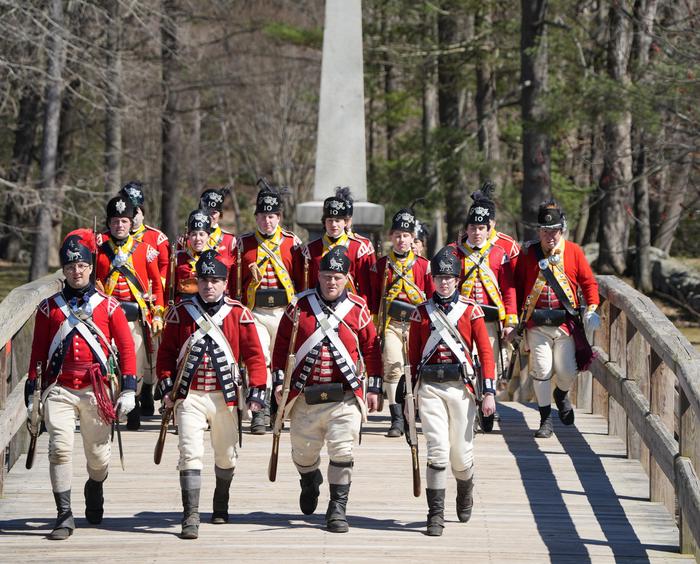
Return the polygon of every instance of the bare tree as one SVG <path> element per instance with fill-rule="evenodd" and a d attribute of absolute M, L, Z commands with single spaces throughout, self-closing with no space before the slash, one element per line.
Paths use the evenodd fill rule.
<path fill-rule="evenodd" d="M 105 193 L 112 194 L 119 190 L 121 183 L 121 163 L 122 143 L 121 108 L 122 104 L 121 83 L 122 76 L 120 0 L 104 0 L 107 16 L 105 53 L 106 79 L 104 87 L 106 100 L 105 117 Z"/>
<path fill-rule="evenodd" d="M 63 85 L 62 73 L 64 62 L 63 11 L 62 0 L 50 0 L 48 10 L 49 20 L 48 25 L 50 32 L 46 35 L 48 56 L 42 149 L 41 166 L 41 182 L 40 187 L 41 201 L 36 218 L 36 225 L 29 279 L 33 280 L 47 274 L 48 268 L 49 250 L 53 244 L 51 225 L 52 206 L 55 195 L 55 180 L 57 160 L 57 150 L 60 126 L 61 100 Z"/>

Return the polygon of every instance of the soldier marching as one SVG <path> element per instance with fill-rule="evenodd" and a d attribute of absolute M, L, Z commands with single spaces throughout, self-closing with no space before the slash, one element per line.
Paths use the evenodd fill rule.
<path fill-rule="evenodd" d="M 265 434 L 264 413 L 273 394 L 279 407 L 273 445 L 279 445 L 282 420 L 288 419 L 292 461 L 300 477 L 299 508 L 306 516 L 316 511 L 323 481 L 328 482 L 330 498 L 324 519 L 328 532 L 348 532 L 347 509 L 357 447 L 367 415 L 382 410 L 380 399 L 386 396 L 391 420 L 387 436 L 398 437 L 409 428 L 414 468 L 414 495 L 420 495 L 415 418 L 416 407 L 427 446 L 426 464 L 427 535 L 440 537 L 445 526 L 445 496 L 448 466 L 457 483 L 456 512 L 460 523 L 469 521 L 474 507 L 474 423 L 495 413 L 495 380 L 503 372 L 502 347 L 522 328 L 541 419 L 535 437 L 548 439 L 553 433 L 551 397 L 565 426 L 575 422 L 568 391 L 578 370 L 584 369 L 593 354 L 585 337 L 599 326 L 597 285 L 581 248 L 566 239 L 566 215 L 555 201 L 543 202 L 538 213 L 538 238 L 522 246 L 496 229 L 496 207 L 489 184 L 474 194 L 463 236 L 428 259 L 421 256 L 428 233 L 409 208 L 399 210 L 391 220 L 389 253 L 377 261 L 372 242 L 352 231 L 353 202 L 348 189 L 339 189 L 323 202 L 323 235 L 307 244 L 282 227 L 282 193 L 261 180 L 254 213 L 256 229 L 237 238 L 219 225 L 227 189 L 208 189 L 201 195 L 200 208 L 188 214 L 187 234 L 169 265 L 166 236 L 143 223 L 144 194 L 140 183 L 130 182 L 106 206 L 107 231 L 95 246 L 93 233 L 82 230 L 67 235 L 59 253 L 66 281 L 63 290 L 42 303 L 37 312 L 26 399 L 34 427 L 41 411 L 49 434 L 50 477 L 58 515 L 49 539 L 68 539 L 75 527 L 71 502 L 74 429 L 79 420 L 90 476 L 84 488 L 87 521 L 100 524 L 104 512 L 103 483 L 107 477 L 112 425 L 128 415 L 128 428 L 139 428 L 139 391 L 157 377 L 165 411 L 164 428 L 172 412 L 178 432 L 178 467 L 183 509 L 181 538 L 196 539 L 199 535 L 204 439 L 208 430 L 213 450 L 215 482 L 212 523 L 223 524 L 229 521 L 229 491 L 236 466 L 243 414 L 252 411 L 251 434 Z M 325 475 L 321 468 L 321 450 L 325 444 L 329 460 Z M 166 324 L 155 363 L 153 343 Z M 164 314 L 164 281 L 172 299 Z M 155 462 L 160 462 L 163 444 L 159 437 Z"/>

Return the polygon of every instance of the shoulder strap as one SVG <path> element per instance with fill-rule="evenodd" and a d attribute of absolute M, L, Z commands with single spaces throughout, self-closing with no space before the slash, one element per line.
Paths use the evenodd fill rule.
<path fill-rule="evenodd" d="M 545 257 L 541 245 L 536 245 L 535 250 L 536 256 L 540 270 L 547 283 L 552 289 L 560 302 L 568 314 L 576 317 L 578 313 L 564 291 L 559 282 L 550 268 L 549 261 Z"/>

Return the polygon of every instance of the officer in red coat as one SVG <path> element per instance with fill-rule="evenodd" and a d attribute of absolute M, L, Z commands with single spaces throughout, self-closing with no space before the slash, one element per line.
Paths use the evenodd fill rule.
<path fill-rule="evenodd" d="M 279 191 L 269 186 L 264 179 L 260 179 L 261 189 L 257 195 L 255 213 L 256 230 L 239 237 L 234 263 L 229 280 L 229 295 L 243 302 L 253 313 L 268 365 L 271 356 L 279 324 L 286 309 L 303 283 L 303 273 L 298 270 L 303 261 L 300 240 L 294 233 L 283 228 L 280 224 L 282 213 L 282 198 Z M 251 421 L 251 433 L 258 435 L 265 434 L 265 413 L 259 412 L 253 414 Z M 272 388 L 270 378 L 267 388 Z"/>
<path fill-rule="evenodd" d="M 47 537 L 52 540 L 64 540 L 72 534 L 75 527 L 71 506 L 73 463 L 72 457 L 76 425 L 79 421 L 89 477 L 85 485 L 86 518 L 90 524 L 100 524 L 103 516 L 103 483 L 107 477 L 111 451 L 110 430 L 116 416 L 123 417 L 135 407 L 136 361 L 133 342 L 125 316 L 117 301 L 96 289 L 91 279 L 95 237 L 91 230 L 78 230 L 66 236 L 59 253 L 66 281 L 63 290 L 42 302 L 37 310 L 28 378 L 25 391 L 30 417 L 32 412 L 32 395 L 36 386 L 37 364 L 42 368 L 43 408 L 44 421 L 49 434 L 49 472 L 58 515 L 53 530 Z M 115 375 L 109 381 L 110 364 L 117 362 L 122 376 L 120 383 Z M 121 391 L 115 406 L 111 397 L 120 386 Z M 110 392 L 110 383 L 115 386 Z"/>
<path fill-rule="evenodd" d="M 131 233 L 135 240 L 147 243 L 158 251 L 158 266 L 160 273 L 163 286 L 165 286 L 169 263 L 170 250 L 168 238 L 163 232 L 152 226 L 145 224 L 144 213 L 144 199 L 143 184 L 139 181 L 130 181 L 122 187 L 119 193 L 129 198 L 131 201 L 135 211 Z"/>
<path fill-rule="evenodd" d="M 167 281 L 168 296 L 171 291 L 171 284 L 175 284 L 174 297 L 178 301 L 186 297 L 195 295 L 198 291 L 197 281 L 196 264 L 202 253 L 209 249 L 208 244 L 209 238 L 212 231 L 211 219 L 207 213 L 197 208 L 189 214 L 187 222 L 187 235 L 183 248 L 177 249 L 175 260 L 175 281 Z"/>
<path fill-rule="evenodd" d="M 155 382 L 153 340 L 162 331 L 164 306 L 163 287 L 157 260 L 159 255 L 158 250 L 145 242 L 140 242 L 131 235 L 135 211 L 130 199 L 124 196 L 116 196 L 109 201 L 106 208 L 108 235 L 103 236 L 102 242 L 99 246 L 96 264 L 96 279 L 106 294 L 119 300 L 127 318 L 136 350 L 138 383 L 137 396 L 137 406 L 130 414 L 127 423 L 127 428 L 134 430 L 140 428 L 140 409 L 138 398 L 143 386 L 150 388 Z M 146 397 L 152 404 L 152 392 L 148 391 Z"/>
<path fill-rule="evenodd" d="M 377 318 L 377 330 L 382 339 L 383 379 L 384 392 L 389 404 L 391 423 L 387 437 L 398 437 L 403 434 L 404 424 L 401 404 L 396 402 L 396 393 L 399 381 L 403 373 L 403 344 L 408 332 L 410 318 L 416 307 L 432 295 L 434 288 L 429 261 L 423 257 L 414 254 L 412 247 L 416 225 L 416 219 L 412 207 L 399 210 L 393 217 L 390 233 L 391 249 L 387 255 L 379 259 L 370 269 L 369 283 L 370 293 L 369 308 Z"/>
<path fill-rule="evenodd" d="M 495 213 L 496 207 L 493 197 L 495 193 L 495 186 L 489 179 L 483 183 L 481 188 L 471 196 L 473 200 L 485 200 L 491 202 L 494 212 L 493 216 L 489 220 L 489 227 L 488 242 L 500 246 L 506 253 L 511 271 L 514 271 L 520 251 L 520 247 L 514 238 L 496 229 L 496 217 Z"/>
<path fill-rule="evenodd" d="M 592 352 L 583 331 L 593 331 L 600 325 L 600 318 L 596 312 L 599 302 L 597 283 L 581 247 L 565 239 L 566 218 L 558 204 L 553 200 L 541 204 L 538 213 L 538 239 L 526 243 L 518 260 L 515 273 L 518 304 L 526 330 L 526 341 L 529 352 L 529 369 L 540 412 L 540 425 L 535 435 L 539 438 L 550 438 L 553 432 L 551 413 L 551 380 L 556 375 L 556 386 L 553 393 L 561 421 L 566 425 L 574 424 L 574 412 L 568 396 L 568 391 L 578 371 L 586 369 L 592 357 Z M 587 305 L 580 321 L 579 290 Z"/>
<path fill-rule="evenodd" d="M 200 197 L 200 208 L 208 213 L 211 219 L 212 230 L 208 244 L 208 247 L 218 252 L 222 257 L 229 270 L 234 260 L 236 244 L 236 238 L 234 234 L 224 229 L 220 226 L 220 222 L 223 212 L 225 196 L 230 194 L 230 190 L 225 187 L 223 188 L 211 188 L 204 191 Z"/>
<path fill-rule="evenodd" d="M 361 240 L 354 234 L 349 234 L 346 230 L 349 224 L 351 215 L 351 208 L 345 196 L 332 196 L 324 200 L 322 222 L 324 226 L 324 235 L 308 243 L 303 250 L 305 262 L 303 269 L 305 281 L 304 289 L 315 287 L 319 276 L 319 267 L 322 257 L 335 247 L 344 247 L 350 262 L 350 269 L 348 273 L 348 290 L 352 293 L 356 293 L 367 300 L 369 296 L 369 269 L 376 259 L 373 248 L 367 240 Z"/>
<path fill-rule="evenodd" d="M 251 312 L 239 302 L 224 296 L 228 267 L 214 250 L 206 250 L 197 261 L 198 291 L 196 296 L 183 300 L 168 311 L 167 322 L 158 356 L 157 369 L 160 387 L 166 406 L 173 406 L 170 394 L 180 376 L 175 398 L 175 418 L 178 430 L 180 456 L 178 465 L 183 503 L 182 538 L 193 539 L 198 537 L 201 478 L 203 463 L 205 433 L 208 426 L 214 454 L 216 483 L 213 500 L 213 524 L 228 523 L 229 490 L 237 458 L 238 422 L 239 411 L 234 407 L 247 400 L 247 407 L 255 412 L 263 409 L 265 402 L 266 368 L 262 349 Z M 245 361 L 248 371 L 248 398 L 237 397 L 241 385 L 238 362 Z"/>
<path fill-rule="evenodd" d="M 477 408 L 475 400 L 481 400 L 483 414 L 488 417 L 495 412 L 494 361 L 482 310 L 478 304 L 460 294 L 458 284 L 461 273 L 461 261 L 454 247 L 448 246 L 439 251 L 431 261 L 431 269 L 435 284 L 435 294 L 414 312 L 409 339 L 409 358 L 413 379 L 412 383 L 420 410 L 422 427 L 427 444 L 426 496 L 428 502 L 427 535 L 439 536 L 443 533 L 446 472 L 448 463 L 457 482 L 456 508 L 459 521 L 466 522 L 470 519 L 473 503 L 473 477 L 474 473 L 473 450 L 474 422 Z M 478 353 L 481 364 L 481 372 L 477 374 L 471 352 L 475 349 Z M 482 392 L 483 398 L 476 397 Z"/>
<path fill-rule="evenodd" d="M 293 350 L 296 354 L 296 364 L 292 373 L 289 399 L 286 405 L 279 406 L 289 414 L 293 462 L 301 476 L 300 508 L 304 514 L 313 514 L 317 505 L 320 485 L 323 481 L 320 469 L 320 451 L 325 441 L 329 459 L 327 477 L 330 487 L 330 499 L 326 515 L 327 530 L 331 532 L 348 532 L 346 510 L 353 468 L 353 446 L 358 440 L 362 421 L 368 411 L 376 411 L 382 387 L 380 346 L 370 313 L 364 300 L 346 290 L 350 261 L 343 247 L 335 247 L 324 255 L 320 263 L 320 274 L 317 286 L 298 295 L 297 304 L 289 306 L 280 324 L 273 355 L 272 364 L 277 402 L 281 404 L 281 395 L 295 312 L 299 311 L 298 330 Z M 363 362 L 368 375 L 366 396 L 363 390 Z"/>
<path fill-rule="evenodd" d="M 462 269 L 460 276 L 460 293 L 479 304 L 483 312 L 497 368 L 497 375 L 501 376 L 505 367 L 503 349 L 506 343 L 502 340 L 518 325 L 518 315 L 512 269 L 509 256 L 503 248 L 493 241 L 490 235 L 496 212 L 494 200 L 481 197 L 477 192 L 469 209 L 466 224 L 466 234 L 457 247 L 461 257 Z"/>

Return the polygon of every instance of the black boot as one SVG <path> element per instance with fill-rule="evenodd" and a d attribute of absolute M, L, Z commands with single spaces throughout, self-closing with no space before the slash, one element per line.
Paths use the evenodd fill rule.
<path fill-rule="evenodd" d="M 139 398 L 141 409 L 141 414 L 145 416 L 153 416 L 155 411 L 154 405 L 154 401 L 152 385 L 144 383 L 140 394 Z"/>
<path fill-rule="evenodd" d="M 441 536 L 444 528 L 444 511 L 445 489 L 426 489 L 426 494 L 429 510 L 427 517 L 427 527 L 426 534 L 429 536 Z"/>
<path fill-rule="evenodd" d="M 251 417 L 250 430 L 251 434 L 256 435 L 264 435 L 266 432 L 265 420 L 265 416 L 264 411 L 253 412 Z"/>
<path fill-rule="evenodd" d="M 229 517 L 228 509 L 229 499 L 229 492 L 233 474 L 233 469 L 227 471 L 215 468 L 217 474 L 216 481 L 216 485 L 213 497 L 213 512 L 211 520 L 212 524 L 223 524 L 228 523 Z M 220 474 L 226 474 L 226 476 L 220 476 Z M 231 477 L 228 477 L 229 473 Z"/>
<path fill-rule="evenodd" d="M 568 391 L 562 391 L 556 386 L 553 394 L 558 410 L 560 419 L 564 425 L 572 425 L 574 422 L 574 411 L 569 396 Z"/>
<path fill-rule="evenodd" d="M 103 508 L 104 504 L 103 491 L 103 485 L 104 481 L 96 481 L 91 478 L 89 478 L 85 484 L 84 489 L 85 502 L 86 506 L 85 515 L 88 522 L 92 524 L 101 524 L 103 517 Z"/>
<path fill-rule="evenodd" d="M 391 416 L 391 425 L 386 436 L 389 437 L 399 437 L 403 435 L 404 421 L 403 413 L 401 404 L 391 404 L 389 408 Z"/>
<path fill-rule="evenodd" d="M 456 509 L 458 518 L 460 522 L 469 522 L 472 513 L 473 503 L 473 478 L 466 480 L 457 479 L 457 486 Z"/>
<path fill-rule="evenodd" d="M 540 415 L 540 426 L 535 435 L 536 438 L 550 438 L 553 433 L 553 425 L 551 415 L 551 406 L 545 406 L 543 407 L 539 407 Z"/>
<path fill-rule="evenodd" d="M 300 473 L 300 479 L 301 491 L 299 499 L 300 508 L 303 514 L 308 515 L 313 514 L 317 507 L 318 499 L 320 492 L 319 487 L 323 482 L 321 470 L 317 469 L 312 472 L 304 473 Z"/>
<path fill-rule="evenodd" d="M 198 530 L 200 522 L 199 509 L 200 488 L 188 488 L 182 487 L 186 485 L 189 479 L 200 481 L 200 470 L 187 470 L 180 472 L 183 512 L 181 539 L 194 539 L 198 538 Z"/>
<path fill-rule="evenodd" d="M 127 414 L 127 421 L 126 426 L 128 430 L 139 430 L 140 426 L 140 422 L 141 410 L 140 401 L 138 396 L 136 396 L 135 401 L 135 406 L 133 410 Z"/>
<path fill-rule="evenodd" d="M 350 484 L 345 484 L 341 485 L 335 484 L 330 484 L 330 498 L 328 508 L 326 514 L 326 527 L 329 532 L 340 533 L 348 532 L 349 528 L 346 516 L 346 508 L 349 494 Z"/>
<path fill-rule="evenodd" d="M 71 489 L 60 493 L 54 492 L 53 493 L 57 509 L 57 517 L 53 531 L 46 537 L 50 540 L 64 540 L 71 536 L 75 527 L 74 519 L 71 509 Z"/>

